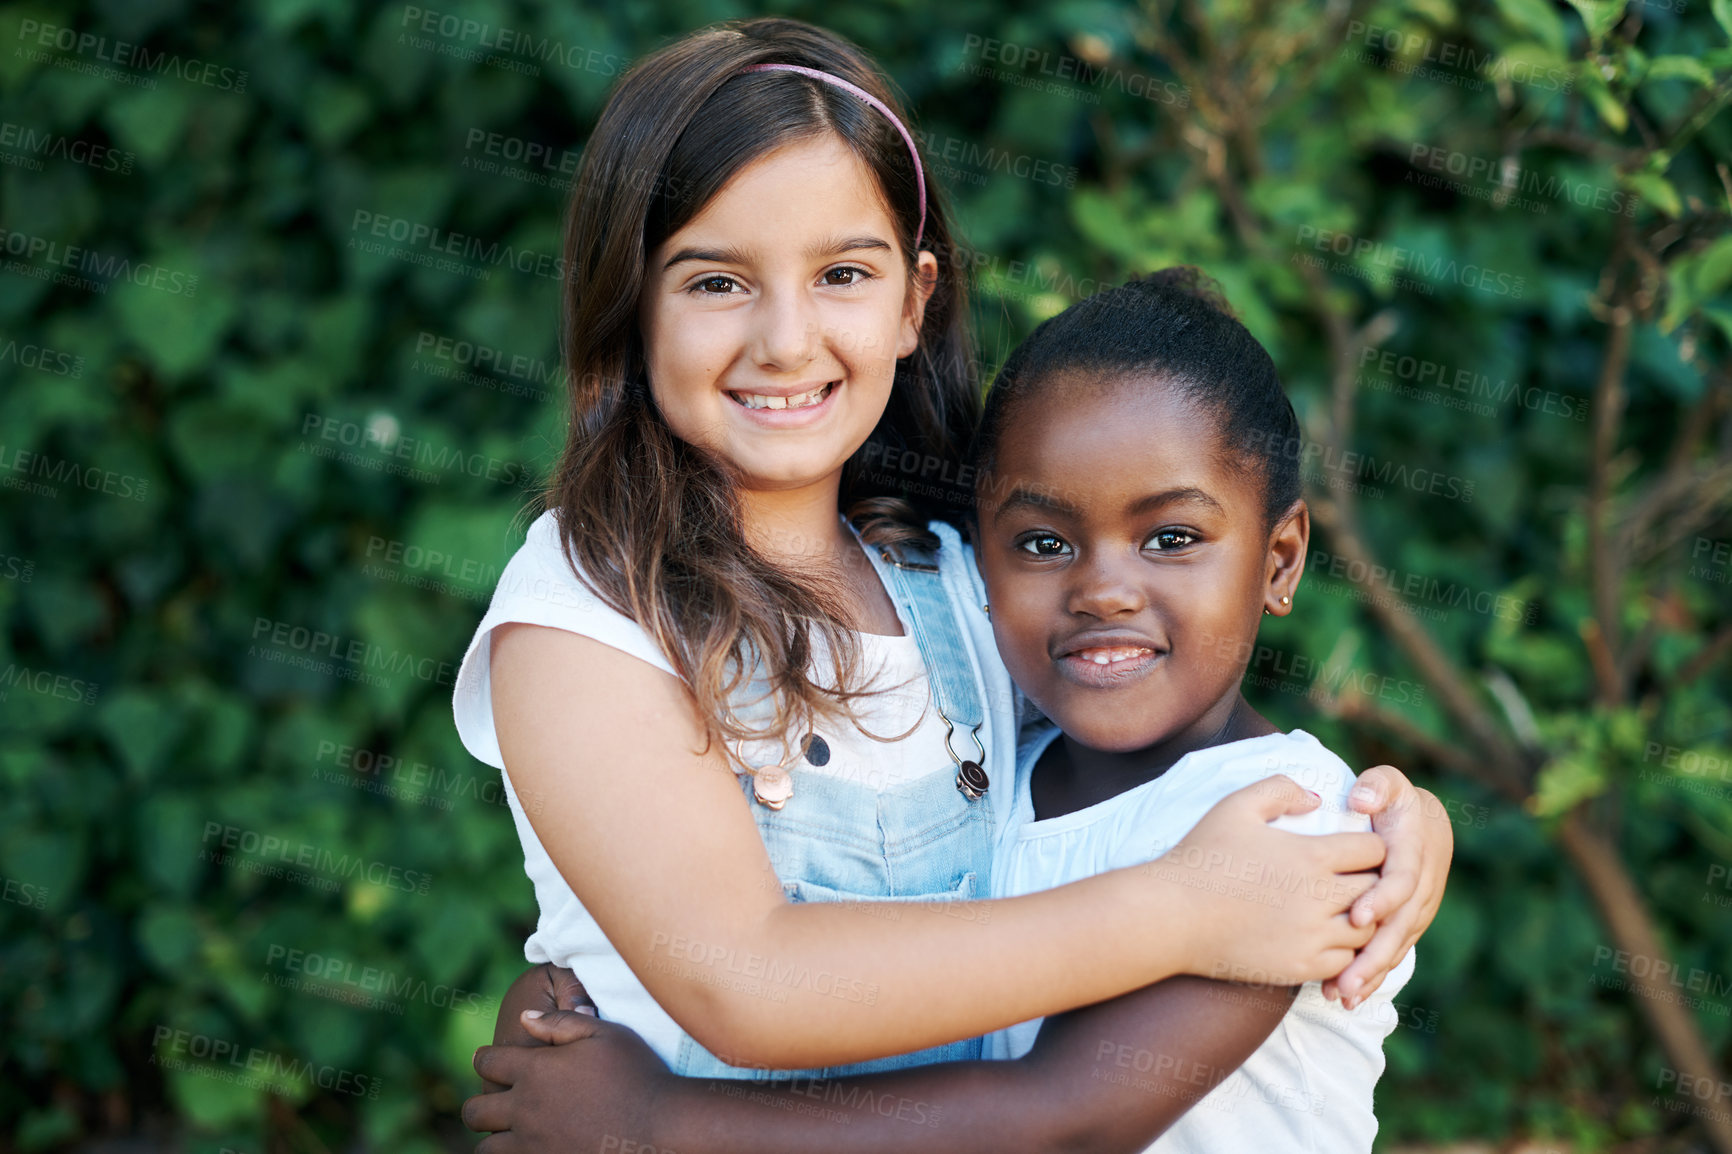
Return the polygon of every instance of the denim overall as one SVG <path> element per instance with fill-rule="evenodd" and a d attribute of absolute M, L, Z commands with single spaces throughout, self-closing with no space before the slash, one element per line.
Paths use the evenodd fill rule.
<path fill-rule="evenodd" d="M 792 767 L 794 793 L 778 811 L 755 800 L 751 775 L 740 778 L 770 858 L 789 901 L 954 900 L 989 897 L 993 855 L 995 796 L 1011 783 L 998 783 L 972 799 L 958 786 L 958 765 L 953 763 L 898 786 L 879 789 Z M 964 642 L 933 558 L 903 547 L 899 563 L 881 557 L 875 547 L 864 545 L 876 571 L 892 594 L 904 627 L 915 636 L 939 712 L 951 725 L 950 747 L 955 761 L 985 762 L 978 739 L 985 714 L 977 665 Z M 982 1056 L 982 1038 L 972 1038 L 920 1051 L 851 1064 L 799 1071 L 765 1071 L 728 1065 L 682 1032 L 673 1071 L 681 1075 L 738 1078 L 836 1077 Z M 811 988 L 859 1002 L 876 995 L 854 975 L 798 975 L 784 980 L 810 981 Z"/>

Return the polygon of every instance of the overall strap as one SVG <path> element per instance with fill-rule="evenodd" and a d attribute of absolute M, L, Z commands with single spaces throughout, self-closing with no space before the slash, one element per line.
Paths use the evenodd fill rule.
<path fill-rule="evenodd" d="M 935 703 L 947 727 L 946 746 L 958 766 L 957 787 L 972 800 L 985 794 L 990 782 L 982 764 L 986 754 L 979 733 L 986 719 L 983 703 L 969 663 L 956 658 L 968 652 L 961 636 L 958 623 L 945 592 L 935 553 L 903 544 L 900 558 L 888 548 L 878 550 L 888 569 L 892 592 L 910 623 L 928 675 Z M 974 747 L 971 756 L 957 752 L 957 728 L 966 729 Z"/>

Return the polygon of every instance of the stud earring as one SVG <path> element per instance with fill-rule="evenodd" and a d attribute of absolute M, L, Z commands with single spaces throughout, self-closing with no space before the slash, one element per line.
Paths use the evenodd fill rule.
<path fill-rule="evenodd" d="M 987 603 L 983 603 L 982 608 L 984 614 L 990 616 L 990 605 Z"/>
<path fill-rule="evenodd" d="M 1284 606 L 1289 604 L 1291 600 L 1290 596 L 1284 594 L 1280 599 L 1280 603 Z"/>

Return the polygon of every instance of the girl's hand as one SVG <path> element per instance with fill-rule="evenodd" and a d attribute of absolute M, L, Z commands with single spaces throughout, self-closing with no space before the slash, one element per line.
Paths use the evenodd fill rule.
<path fill-rule="evenodd" d="M 522 1018 L 523 1011 L 532 1010 L 547 1014 L 559 1011 L 576 1011 L 594 1014 L 596 1008 L 572 970 L 544 963 L 526 970 L 515 980 L 502 999 L 496 1019 L 493 1045 L 533 1046 L 545 1044 L 525 1028 Z M 499 1087 L 487 1086 L 486 1093 Z"/>
<path fill-rule="evenodd" d="M 626 1148 L 655 1149 L 650 1129 L 658 1095 L 676 1080 L 655 1053 L 631 1030 L 580 1011 L 524 1012 L 521 1025 L 537 1044 L 530 1046 L 482 1046 L 475 1055 L 474 1069 L 486 1081 L 502 1089 L 467 1099 L 461 1115 L 466 1126 L 477 1132 L 493 1132 L 475 1148 L 483 1154 L 532 1154 L 543 1151 L 603 1149 L 609 1136 Z"/>
<path fill-rule="evenodd" d="M 1380 881 L 1354 904 L 1351 916 L 1355 926 L 1377 925 L 1376 933 L 1347 968 L 1324 985 L 1323 992 L 1351 1010 L 1372 995 L 1430 925 L 1443 898 L 1453 851 L 1453 827 L 1446 810 L 1433 794 L 1412 784 L 1398 769 L 1383 764 L 1361 773 L 1348 801 L 1357 812 L 1371 815 L 1374 829 L 1386 841 L 1388 850 Z"/>
<path fill-rule="evenodd" d="M 1232 793 L 1217 803 L 1169 853 L 1146 866 L 1160 880 L 1177 883 L 1194 897 L 1186 924 L 1192 931 L 1185 971 L 1201 976 L 1258 985 L 1289 986 L 1336 976 L 1373 937 L 1375 925 L 1353 923 L 1347 912 L 1378 880 L 1373 870 L 1385 861 L 1385 844 L 1375 833 L 1341 833 L 1315 837 L 1271 828 L 1268 823 L 1283 815 L 1308 813 L 1320 804 L 1320 798 L 1285 775 L 1277 775 Z"/>

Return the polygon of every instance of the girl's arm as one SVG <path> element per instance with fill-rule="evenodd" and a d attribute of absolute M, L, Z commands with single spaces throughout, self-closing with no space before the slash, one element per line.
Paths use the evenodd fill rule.
<path fill-rule="evenodd" d="M 535 1030 L 557 1044 L 548 1048 L 488 1047 L 477 1055 L 476 1068 L 485 1078 L 510 1086 L 502 1093 L 469 1099 L 462 1115 L 472 1129 L 510 1131 L 482 1141 L 479 1152 L 609 1148 L 678 1151 L 682 1154 L 850 1154 L 875 1150 L 911 1154 L 1139 1152 L 1238 1066 L 1271 1034 L 1297 991 L 1248 987 L 1180 976 L 1108 1002 L 1052 1018 L 1043 1023 L 1034 1048 L 1020 1060 L 947 1063 L 837 1080 L 799 1078 L 770 1083 L 674 1077 L 632 1031 L 579 1014 L 557 1014 Z"/>
<path fill-rule="evenodd" d="M 981 903 L 964 919 L 950 902 L 787 903 L 743 794 L 720 749 L 708 747 L 693 702 L 678 679 L 596 640 L 556 629 L 514 623 L 495 630 L 492 643 L 492 704 L 500 746 L 515 787 L 544 800 L 530 820 L 553 862 L 648 992 L 698 1042 L 730 1064 L 782 1068 L 843 1064 L 942 1044 L 1120 995 L 1177 973 L 1207 973 L 1232 964 L 1301 981 L 1339 974 L 1373 930 L 1351 926 L 1345 911 L 1370 882 L 1357 873 L 1381 864 L 1385 844 L 1372 833 L 1308 837 L 1268 828 L 1272 817 L 1313 808 L 1316 800 L 1288 779 L 1275 778 L 1225 799 L 1186 836 L 1187 864 L 1179 869 L 1126 868 L 1025 897 Z M 1282 878 L 1284 900 L 1276 904 L 1263 878 Z"/>

